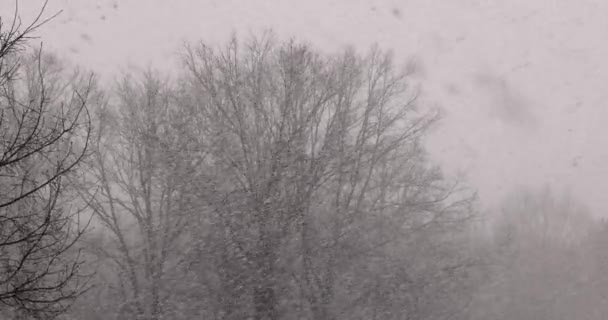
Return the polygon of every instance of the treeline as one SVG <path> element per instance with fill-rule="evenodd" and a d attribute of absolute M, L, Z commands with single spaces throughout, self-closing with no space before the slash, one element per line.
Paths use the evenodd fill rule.
<path fill-rule="evenodd" d="M 409 68 L 399 68 L 390 54 L 375 47 L 363 54 L 350 50 L 328 55 L 297 41 L 279 41 L 271 33 L 243 40 L 234 38 L 220 48 L 195 43 L 181 49 L 181 69 L 173 79 L 152 71 L 127 74 L 110 86 L 101 86 L 93 76 L 67 69 L 53 56 L 27 46 L 33 32 L 44 22 L 40 16 L 30 25 L 0 25 L 0 308 L 6 319 L 332 319 L 599 319 L 604 312 L 606 231 L 579 204 L 566 195 L 529 191 L 515 194 L 490 222 L 476 210 L 475 194 L 456 180 L 445 177 L 424 152 L 424 136 L 439 119 L 437 112 L 417 107 L 418 90 L 409 82 Z"/>
<path fill-rule="evenodd" d="M 132 319 L 141 314 L 146 319 L 172 318 L 263 319 L 403 318 L 405 312 L 414 318 L 453 313 L 445 287 L 428 285 L 448 281 L 454 289 L 466 291 L 460 270 L 470 259 L 457 250 L 468 220 L 472 217 L 471 197 L 456 184 L 443 178 L 439 170 L 429 164 L 420 140 L 437 117 L 415 111 L 415 96 L 408 91 L 407 75 L 395 70 L 390 56 L 375 49 L 363 58 L 350 50 L 334 56 L 324 56 L 297 42 L 277 43 L 269 36 L 242 43 L 232 40 L 226 48 L 216 50 L 201 44 L 184 50 L 184 70 L 178 81 L 168 81 L 153 73 L 126 76 L 98 107 L 89 170 L 83 172 L 78 189 L 89 203 L 99 224 L 96 253 L 104 262 L 97 275 L 123 287 L 103 288 L 108 296 L 86 304 L 118 309 L 118 318 Z M 445 309 L 427 305 L 423 295 L 445 304 Z M 454 268 L 454 276 L 442 271 Z"/>

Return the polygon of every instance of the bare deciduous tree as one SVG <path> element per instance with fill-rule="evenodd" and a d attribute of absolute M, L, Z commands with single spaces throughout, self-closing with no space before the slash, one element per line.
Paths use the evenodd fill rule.
<path fill-rule="evenodd" d="M 374 50 L 363 59 L 350 50 L 339 56 L 323 56 L 293 41 L 278 45 L 269 38 L 261 38 L 242 45 L 235 38 L 224 51 L 217 51 L 205 45 L 187 49 L 185 58 L 193 99 L 197 107 L 206 147 L 215 163 L 213 178 L 216 194 L 208 205 L 216 214 L 216 223 L 225 228 L 219 236 L 228 253 L 222 257 L 245 269 L 238 272 L 249 276 L 224 280 L 232 289 L 226 291 L 227 296 L 239 292 L 239 297 L 251 305 L 251 314 L 232 315 L 232 318 L 251 316 L 258 320 L 284 318 L 293 302 L 304 308 L 304 316 L 319 319 L 338 318 L 337 310 L 360 301 L 368 293 L 362 289 L 354 300 L 340 300 L 336 295 L 338 284 L 351 275 L 349 270 L 358 259 L 366 260 L 406 238 L 414 231 L 455 224 L 469 218 L 469 197 L 461 198 L 436 169 L 429 166 L 421 144 L 421 137 L 435 120 L 435 116 L 417 113 L 414 107 L 416 92 L 407 85 L 407 73 L 396 72 L 389 55 Z M 223 305 L 224 315 L 230 313 L 231 304 Z M 225 270 L 224 264 L 216 266 L 221 277 Z M 232 301 L 227 297 L 220 301 Z"/>
<path fill-rule="evenodd" d="M 72 201 L 73 195 L 68 179 L 76 172 L 87 153 L 89 135 L 91 126 L 88 118 L 87 101 L 92 83 L 85 80 L 83 87 L 66 90 L 73 83 L 48 80 L 53 74 L 49 58 L 39 51 L 31 55 L 24 54 L 28 41 L 36 29 L 47 21 L 41 19 L 45 7 L 29 26 L 23 27 L 16 11 L 12 24 L 5 30 L 5 21 L 0 20 L 0 254 L 0 303 L 32 314 L 43 314 L 48 317 L 64 312 L 73 300 L 85 289 L 87 276 L 82 272 L 83 259 L 75 249 L 75 245 L 84 231 L 87 223 L 79 218 L 83 207 Z"/>
<path fill-rule="evenodd" d="M 225 50 L 215 50 L 203 45 L 186 49 L 184 59 L 186 70 L 174 85 L 149 72 L 142 77 L 126 77 L 109 96 L 97 115 L 99 131 L 94 140 L 94 154 L 80 190 L 83 199 L 94 199 L 89 203 L 108 238 L 91 248 L 104 262 L 104 277 L 111 283 L 103 289 L 116 294 L 112 303 L 119 319 L 189 319 L 196 317 L 215 319 L 341 319 L 396 318 L 407 313 L 410 318 L 445 315 L 459 306 L 440 294 L 448 288 L 468 294 L 459 273 L 471 265 L 460 250 L 463 223 L 471 217 L 471 196 L 443 177 L 440 171 L 430 164 L 421 143 L 424 135 L 437 118 L 435 113 L 423 113 L 415 109 L 416 94 L 407 81 L 407 72 L 396 71 L 390 55 L 375 49 L 363 58 L 350 49 L 338 55 L 323 55 L 297 42 L 276 43 L 270 35 L 242 44 L 234 39 Z M 433 261 L 436 267 L 423 266 Z"/>
<path fill-rule="evenodd" d="M 111 241 L 94 249 L 97 253 L 111 262 L 114 277 L 120 287 L 117 293 L 123 299 L 119 312 L 129 319 L 140 317 L 147 319 L 159 319 L 165 312 L 166 302 L 170 295 L 166 290 L 167 270 L 175 266 L 180 251 L 178 245 L 194 209 L 194 198 L 199 196 L 190 183 L 197 164 L 190 155 L 191 142 L 184 133 L 191 129 L 187 122 L 189 118 L 175 104 L 174 94 L 168 84 L 152 73 L 146 73 L 141 79 L 125 77 L 116 90 L 116 100 L 99 110 L 99 132 L 94 142 L 94 154 L 88 174 L 85 179 L 89 186 L 80 189 L 84 199 L 93 198 L 90 205 Z"/>
<path fill-rule="evenodd" d="M 513 194 L 505 200 L 493 237 L 494 246 L 487 258 L 492 263 L 490 280 L 482 286 L 480 290 L 483 300 L 477 302 L 475 319 L 520 319 L 524 318 L 545 319 L 599 319 L 583 306 L 590 301 L 597 301 L 595 294 L 588 291 L 598 279 L 592 275 L 585 260 L 592 260 L 587 257 L 588 232 L 592 230 L 591 218 L 584 207 L 568 194 L 562 194 L 558 197 L 547 189 L 542 192 L 523 190 Z"/>

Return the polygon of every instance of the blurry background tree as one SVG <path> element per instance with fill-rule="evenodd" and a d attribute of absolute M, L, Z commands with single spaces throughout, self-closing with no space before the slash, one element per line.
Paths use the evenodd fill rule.
<path fill-rule="evenodd" d="M 93 142 L 93 153 L 88 174 L 84 176 L 80 190 L 83 199 L 93 198 L 89 205 L 103 228 L 102 233 L 108 240 L 90 248 L 108 265 L 104 273 L 108 282 L 113 282 L 119 308 L 112 308 L 127 319 L 142 317 L 146 319 L 157 319 L 165 314 L 166 302 L 172 294 L 167 287 L 167 280 L 174 275 L 169 272 L 179 262 L 182 245 L 179 241 L 192 219 L 195 207 L 195 200 L 203 196 L 191 185 L 195 178 L 198 158 L 191 155 L 192 144 L 188 135 L 190 118 L 175 104 L 175 94 L 168 84 L 149 71 L 139 78 L 125 77 L 116 87 L 114 101 L 98 106 L 97 111 L 98 131 Z"/>
<path fill-rule="evenodd" d="M 493 265 L 491 275 L 480 291 L 483 295 L 475 319 L 601 319 L 593 316 L 587 304 L 594 295 L 590 290 L 595 279 L 589 269 L 589 264 L 595 259 L 589 256 L 591 247 L 589 241 L 594 234 L 593 221 L 587 210 L 570 195 L 566 193 L 557 196 L 548 189 L 540 191 L 520 190 L 505 201 L 501 214 L 494 225 L 493 240 L 488 243 L 492 248 L 487 258 Z"/>
<path fill-rule="evenodd" d="M 28 42 L 37 29 L 49 19 L 43 19 L 44 6 L 31 24 L 23 26 L 16 11 L 11 23 L 0 19 L 0 300 L 2 313 L 14 313 L 41 316 L 47 319 L 64 312 L 73 301 L 86 287 L 86 277 L 81 268 L 84 261 L 78 252 L 77 243 L 88 222 L 79 217 L 85 206 L 81 203 L 74 202 L 74 193 L 68 181 L 78 170 L 81 163 L 87 154 L 89 135 L 91 129 L 87 108 L 87 101 L 92 85 L 92 78 L 84 78 L 75 73 L 72 77 L 64 77 L 60 65 L 53 56 L 42 54 L 41 50 L 27 54 Z"/>

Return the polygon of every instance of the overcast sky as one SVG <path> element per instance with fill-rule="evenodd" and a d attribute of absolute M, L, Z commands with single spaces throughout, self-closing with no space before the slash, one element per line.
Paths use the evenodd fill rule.
<path fill-rule="evenodd" d="M 347 45 L 367 49 L 373 42 L 393 51 L 402 63 L 409 59 L 418 63 L 425 105 L 441 107 L 445 118 L 430 138 L 429 147 L 434 158 L 451 174 L 465 172 L 468 183 L 477 189 L 484 205 L 492 206 L 509 191 L 518 186 L 552 186 L 556 189 L 568 188 L 598 215 L 608 215 L 608 109 L 605 104 L 608 99 L 608 1 L 602 0 L 393 0 L 170 0 L 49 0 L 48 14 L 63 9 L 62 14 L 39 32 L 46 48 L 75 63 L 88 66 L 108 78 L 132 66 L 153 66 L 166 70 L 174 65 L 182 41 L 203 40 L 214 43 L 227 40 L 232 31 L 245 36 L 271 27 L 281 37 L 293 36 L 310 42 L 322 50 L 335 50 Z M 21 0 L 19 4 L 23 19 L 29 19 L 44 1 L 38 0 Z M 14 0 L 0 0 L 0 14 L 4 17 L 14 9 Z"/>

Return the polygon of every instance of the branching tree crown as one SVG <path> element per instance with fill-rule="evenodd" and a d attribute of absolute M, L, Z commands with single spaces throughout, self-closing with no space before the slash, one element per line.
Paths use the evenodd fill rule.
<path fill-rule="evenodd" d="M 74 197 L 68 182 L 86 156 L 91 127 L 88 115 L 87 101 L 92 85 L 92 78 L 84 78 L 84 86 L 71 88 L 72 83 L 60 80 L 57 65 L 51 56 L 43 55 L 41 49 L 27 55 L 28 42 L 33 38 L 33 32 L 50 19 L 42 19 L 46 4 L 31 24 L 23 26 L 16 11 L 11 24 L 0 18 L 0 302 L 12 309 L 50 317 L 63 312 L 86 287 L 86 278 L 81 269 L 84 261 L 74 247 L 86 227 L 86 221 L 81 221 L 80 214 L 84 206 L 73 201 Z"/>

